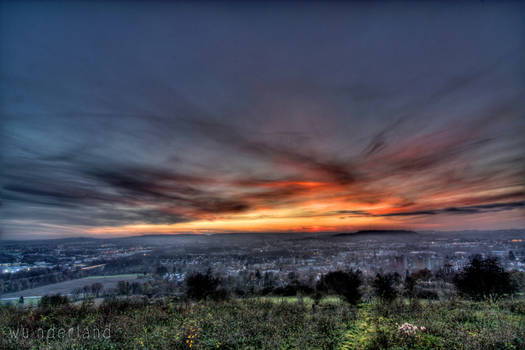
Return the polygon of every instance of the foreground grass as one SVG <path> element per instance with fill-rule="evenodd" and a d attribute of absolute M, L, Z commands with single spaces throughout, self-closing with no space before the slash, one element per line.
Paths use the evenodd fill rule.
<path fill-rule="evenodd" d="M 525 349 L 525 304 L 523 300 L 490 302 L 450 301 L 434 302 L 402 301 L 386 304 L 376 302 L 353 307 L 336 299 L 328 299 L 315 308 L 307 298 L 301 302 L 294 298 L 279 300 L 275 298 L 256 298 L 223 302 L 177 303 L 167 300 L 150 303 L 122 301 L 103 304 L 97 308 L 88 305 L 53 308 L 49 309 L 4 307 L 0 308 L 0 349 L 29 349 L 34 348 L 57 349 L 271 349 Z M 397 328 L 405 321 L 427 329 L 411 335 L 401 334 Z"/>

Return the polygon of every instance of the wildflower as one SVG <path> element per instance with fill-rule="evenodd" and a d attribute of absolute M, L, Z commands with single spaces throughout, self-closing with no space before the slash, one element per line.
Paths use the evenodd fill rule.
<path fill-rule="evenodd" d="M 408 323 L 405 322 L 405 323 L 400 326 L 399 325 L 398 331 L 403 334 L 408 335 L 413 335 L 417 333 L 418 332 L 422 332 L 426 330 L 426 327 L 419 327 L 415 325 Z"/>

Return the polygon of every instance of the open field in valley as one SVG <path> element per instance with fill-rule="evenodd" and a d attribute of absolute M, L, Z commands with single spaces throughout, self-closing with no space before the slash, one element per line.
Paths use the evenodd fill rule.
<path fill-rule="evenodd" d="M 70 294 L 75 288 L 81 288 L 86 285 L 91 285 L 94 283 L 101 283 L 104 285 L 104 289 L 110 289 L 115 287 L 119 281 L 133 281 L 143 276 L 140 274 L 118 274 L 120 275 L 98 276 L 91 276 L 79 279 L 71 280 L 39 287 L 20 291 L 13 293 L 7 293 L 2 295 L 0 301 L 5 302 L 11 300 L 17 301 L 20 296 L 23 296 L 27 299 L 28 297 L 39 297 L 45 295 L 57 294 L 58 293 L 64 295 Z M 28 298 L 30 299 L 37 299 L 39 298 Z"/>

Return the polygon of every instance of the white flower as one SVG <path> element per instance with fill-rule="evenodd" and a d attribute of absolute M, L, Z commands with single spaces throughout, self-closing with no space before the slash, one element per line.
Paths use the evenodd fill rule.
<path fill-rule="evenodd" d="M 405 323 L 400 326 L 399 326 L 398 330 L 399 332 L 407 335 L 411 335 L 416 333 L 419 331 L 423 332 L 424 331 L 426 330 L 426 327 L 419 327 L 415 325 L 405 322 Z"/>

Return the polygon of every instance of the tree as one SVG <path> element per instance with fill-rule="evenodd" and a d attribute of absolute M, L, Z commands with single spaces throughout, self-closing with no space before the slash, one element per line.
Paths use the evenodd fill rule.
<path fill-rule="evenodd" d="M 119 281 L 117 285 L 117 289 L 119 294 L 121 294 L 125 295 L 129 294 L 130 288 L 130 286 L 128 282 L 126 281 Z"/>
<path fill-rule="evenodd" d="M 144 282 L 142 286 L 142 293 L 147 296 L 150 297 L 152 297 L 153 293 L 153 289 L 150 283 L 148 282 Z"/>
<path fill-rule="evenodd" d="M 289 281 L 293 281 L 297 279 L 297 277 L 298 277 L 296 272 L 294 271 L 290 271 L 287 275 L 287 277 Z"/>
<path fill-rule="evenodd" d="M 317 288 L 318 292 L 323 292 L 334 293 L 340 295 L 348 302 L 355 305 L 361 298 L 360 287 L 362 283 L 362 275 L 359 270 L 355 271 L 352 270 L 347 272 L 341 271 L 330 272 L 323 276 L 318 283 Z"/>
<path fill-rule="evenodd" d="M 220 281 L 217 277 L 212 276 L 210 270 L 205 274 L 198 272 L 188 275 L 185 280 L 186 285 L 187 289 L 186 294 L 190 299 L 199 300 L 205 299 L 208 297 L 212 297 L 217 290 Z"/>
<path fill-rule="evenodd" d="M 512 250 L 511 251 L 510 250 L 508 254 L 508 258 L 510 261 L 514 261 L 517 260 L 516 256 Z"/>
<path fill-rule="evenodd" d="M 159 265 L 156 269 L 155 273 L 160 276 L 164 276 L 167 272 L 168 274 L 168 269 L 164 266 L 163 265 Z"/>
<path fill-rule="evenodd" d="M 19 304 L 24 304 L 24 298 L 25 297 L 21 296 L 19 298 Z"/>
<path fill-rule="evenodd" d="M 415 280 L 419 280 L 426 281 L 430 280 L 432 277 L 432 272 L 429 270 L 425 268 L 413 273 L 412 276 Z"/>
<path fill-rule="evenodd" d="M 415 295 L 415 291 L 417 280 L 411 275 L 407 273 L 404 284 L 404 295 L 408 297 L 414 297 Z"/>
<path fill-rule="evenodd" d="M 96 297 L 99 297 L 100 292 L 103 290 L 103 284 L 99 282 L 95 283 L 94 282 L 91 286 L 91 290 L 93 294 L 95 294 Z"/>
<path fill-rule="evenodd" d="M 137 282 L 132 282 L 130 288 L 131 286 L 131 290 L 132 294 L 141 294 L 143 288 L 142 287 L 141 283 Z"/>
<path fill-rule="evenodd" d="M 458 291 L 462 294 L 477 300 L 488 298 L 500 297 L 506 294 L 512 294 L 517 291 L 517 287 L 512 281 L 510 274 L 503 269 L 498 262 L 497 258 L 493 257 L 482 258 L 479 254 L 471 258 L 470 263 L 459 273 L 455 276 L 453 281 Z"/>
<path fill-rule="evenodd" d="M 374 291 L 376 296 L 386 301 L 392 301 L 398 296 L 398 292 L 395 286 L 399 281 L 400 277 L 398 273 L 388 274 L 383 274 L 377 273 L 376 276 L 372 282 L 372 287 Z"/>
<path fill-rule="evenodd" d="M 275 276 L 270 272 L 265 272 L 264 275 L 263 284 L 263 288 L 267 290 L 271 290 L 275 288 L 276 284 L 275 280 Z"/>

